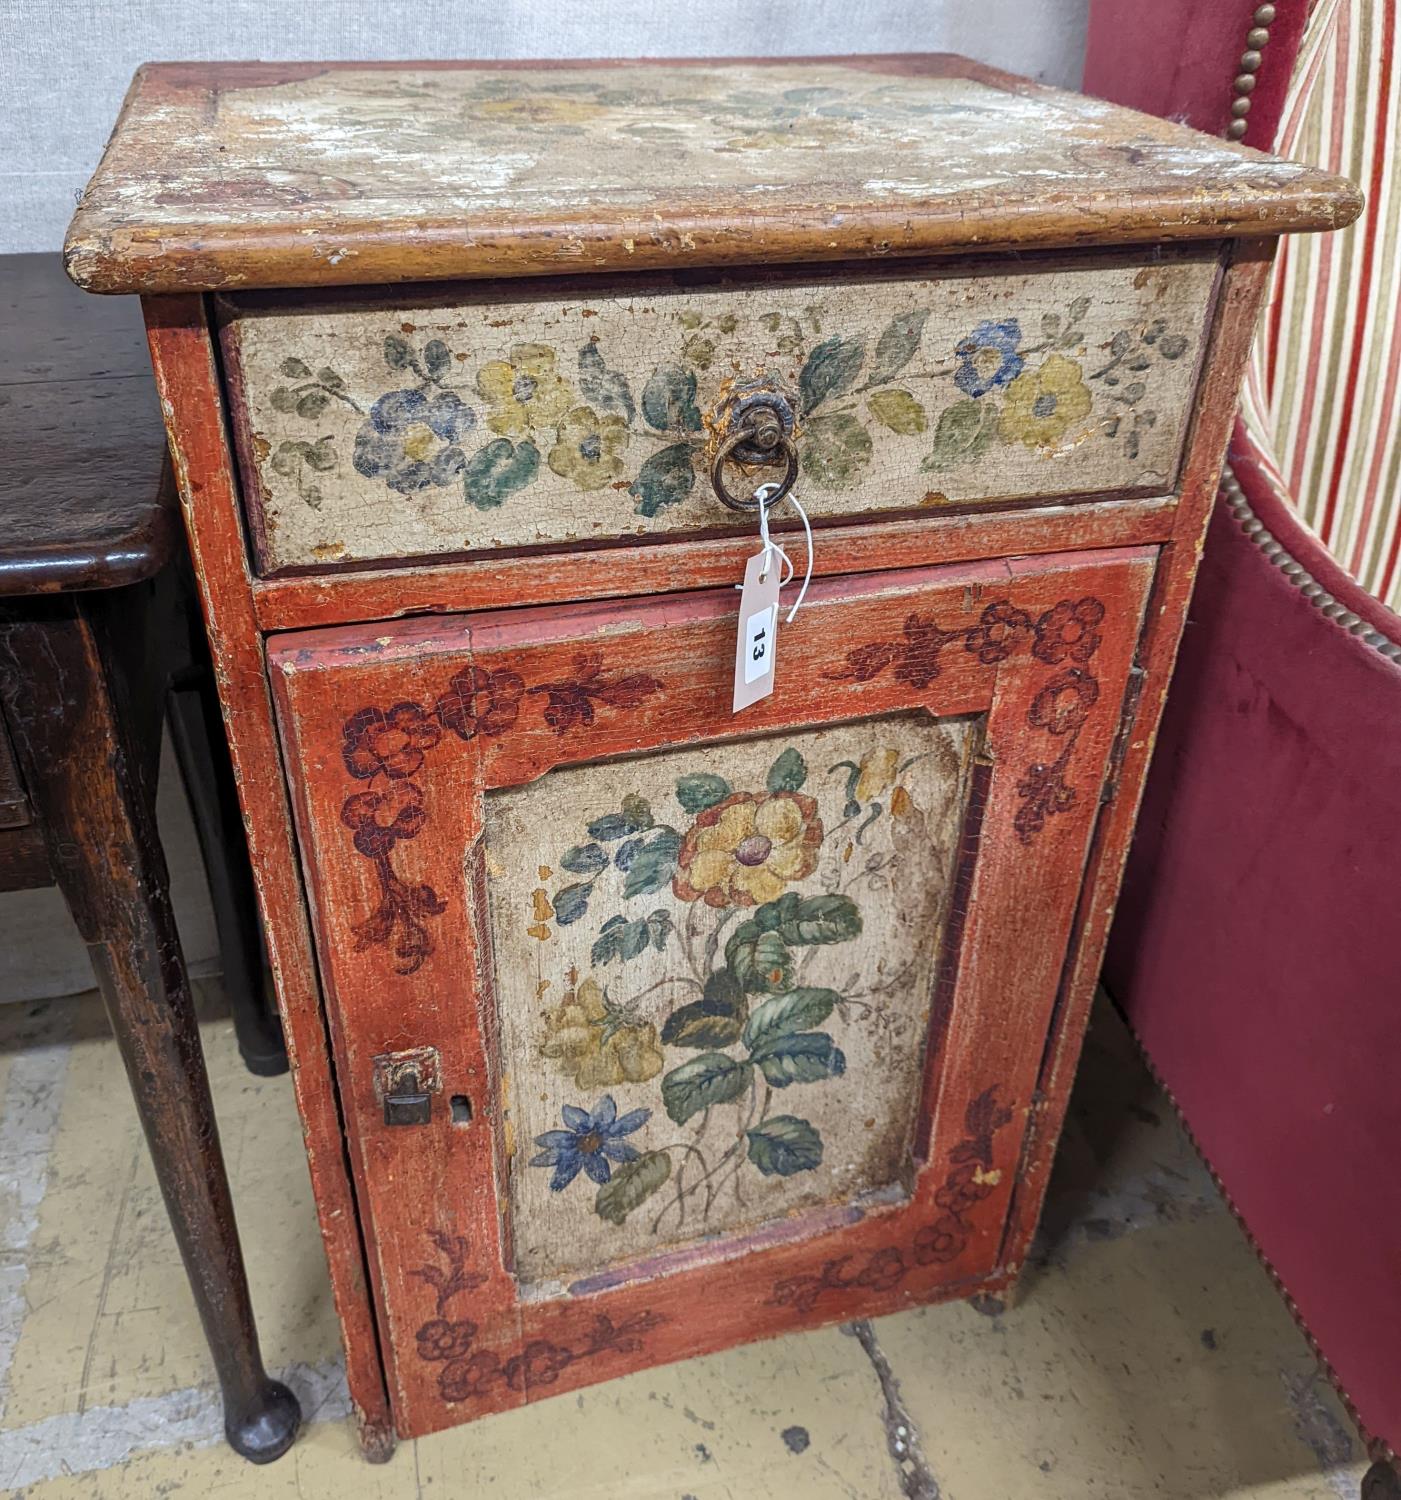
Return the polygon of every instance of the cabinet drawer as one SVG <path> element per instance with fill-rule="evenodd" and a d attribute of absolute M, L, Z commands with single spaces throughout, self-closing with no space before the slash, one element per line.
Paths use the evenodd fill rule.
<path fill-rule="evenodd" d="M 681 536 L 744 525 L 717 499 L 708 472 L 727 396 L 755 381 L 780 392 L 794 415 L 801 499 L 814 518 L 856 518 L 933 506 L 986 506 L 1110 493 L 1158 493 L 1174 485 L 1217 276 L 1216 253 L 1204 251 L 1074 257 L 896 271 L 880 279 L 826 274 L 641 278 L 461 287 L 433 300 L 226 298 L 221 305 L 223 347 L 256 561 L 263 573 L 587 541 Z M 751 469 L 749 485 L 777 471 Z"/>
<path fill-rule="evenodd" d="M 1151 551 L 1118 551 L 820 581 L 779 642 L 778 690 L 737 718 L 729 712 L 735 628 L 733 592 L 312 631 L 274 641 L 270 657 L 326 991 L 343 1051 L 341 1079 L 401 1430 L 417 1433 L 639 1367 L 786 1329 L 966 1292 L 998 1277 L 1082 876 L 1155 560 Z"/>

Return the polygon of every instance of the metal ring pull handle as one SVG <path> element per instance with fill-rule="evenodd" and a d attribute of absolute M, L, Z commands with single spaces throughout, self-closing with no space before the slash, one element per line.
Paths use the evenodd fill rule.
<path fill-rule="evenodd" d="M 742 428 L 730 436 L 716 451 L 711 467 L 711 482 L 717 496 L 727 507 L 740 512 L 757 512 L 761 504 L 767 507 L 775 504 L 791 490 L 798 476 L 799 458 L 797 447 L 790 436 L 780 432 L 774 444 L 775 456 L 767 463 L 777 464 L 780 453 L 786 466 L 781 480 L 767 482 L 762 486 L 768 493 L 762 502 L 752 493 L 745 498 L 736 497 L 727 487 L 724 472 L 726 465 L 735 458 L 735 450 L 758 439 L 754 428 Z"/>
<path fill-rule="evenodd" d="M 716 426 L 726 434 L 714 450 L 710 466 L 711 483 L 717 496 L 728 508 L 745 513 L 755 513 L 761 505 L 772 506 L 791 490 L 799 474 L 799 456 L 793 436 L 796 424 L 792 405 L 785 394 L 767 381 L 758 380 L 735 384 L 721 407 Z M 762 502 L 756 498 L 751 485 L 742 497 L 732 494 L 726 481 L 726 466 L 732 463 L 743 469 L 785 467 L 781 480 L 768 482 L 760 486 L 768 493 Z"/>

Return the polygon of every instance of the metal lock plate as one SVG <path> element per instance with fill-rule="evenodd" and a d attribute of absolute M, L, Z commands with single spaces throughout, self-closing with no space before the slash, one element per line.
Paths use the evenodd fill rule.
<path fill-rule="evenodd" d="M 402 1075 L 396 1092 L 384 1095 L 383 1103 L 385 1125 L 392 1126 L 424 1125 L 431 1122 L 431 1094 L 419 1089 L 417 1073 L 411 1071 Z"/>

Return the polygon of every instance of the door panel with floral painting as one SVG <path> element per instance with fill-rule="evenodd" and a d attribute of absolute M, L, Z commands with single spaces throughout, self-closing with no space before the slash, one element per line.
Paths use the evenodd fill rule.
<path fill-rule="evenodd" d="M 977 736 L 967 719 L 940 723 L 920 714 L 664 753 L 623 763 L 561 768 L 525 787 L 488 796 L 485 843 L 504 1086 L 511 1096 L 518 1149 L 510 1177 L 514 1265 L 525 1280 L 571 1275 L 811 1206 L 906 1189 L 933 979 Z"/>
<path fill-rule="evenodd" d="M 1067 946 L 1157 554 L 1125 549 L 819 580 L 779 639 L 776 692 L 736 716 L 730 711 L 736 625 L 734 591 L 413 620 L 280 637 L 269 652 L 376 1295 L 392 1335 L 385 1347 L 395 1408 L 407 1430 L 427 1430 L 633 1369 L 782 1330 L 1005 1285 L 1004 1228 L 1044 1184 L 1022 1171 L 1044 1090 Z M 426 1122 L 395 1127 L 385 1102 L 407 1073 L 430 1101 Z"/>

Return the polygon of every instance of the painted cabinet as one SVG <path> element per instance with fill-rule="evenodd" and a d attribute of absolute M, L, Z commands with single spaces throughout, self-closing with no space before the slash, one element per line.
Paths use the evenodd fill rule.
<path fill-rule="evenodd" d="M 397 1404 L 414 1431 L 513 1405 L 640 1365 L 818 1321 L 869 1315 L 939 1292 L 997 1283 L 1041 1086 L 1040 1071 L 1089 841 L 1110 773 L 1155 559 L 1144 549 L 821 580 L 781 640 L 780 686 L 770 699 L 733 717 L 734 599 L 718 592 L 279 637 L 269 657 L 306 859 L 322 975 L 346 1042 L 348 1123 L 363 1143 L 366 1208 Z M 412 1124 L 385 1127 L 407 1072 L 425 1101 Z"/>
<path fill-rule="evenodd" d="M 141 293 L 246 819 L 362 1442 L 374 1458 L 405 1437 L 758 1336 L 1011 1286 L 1030 1249 L 1265 277 L 1279 234 L 1347 223 L 1358 195 L 1326 175 L 951 56 L 629 64 L 165 64 L 141 69 L 65 247 L 70 275 L 95 291 Z M 813 586 L 780 640 L 773 694 L 733 713 L 739 583 L 758 546 L 757 489 L 793 492 L 813 522 Z M 801 560 L 804 534 L 791 510 L 773 509 L 774 534 Z"/>

